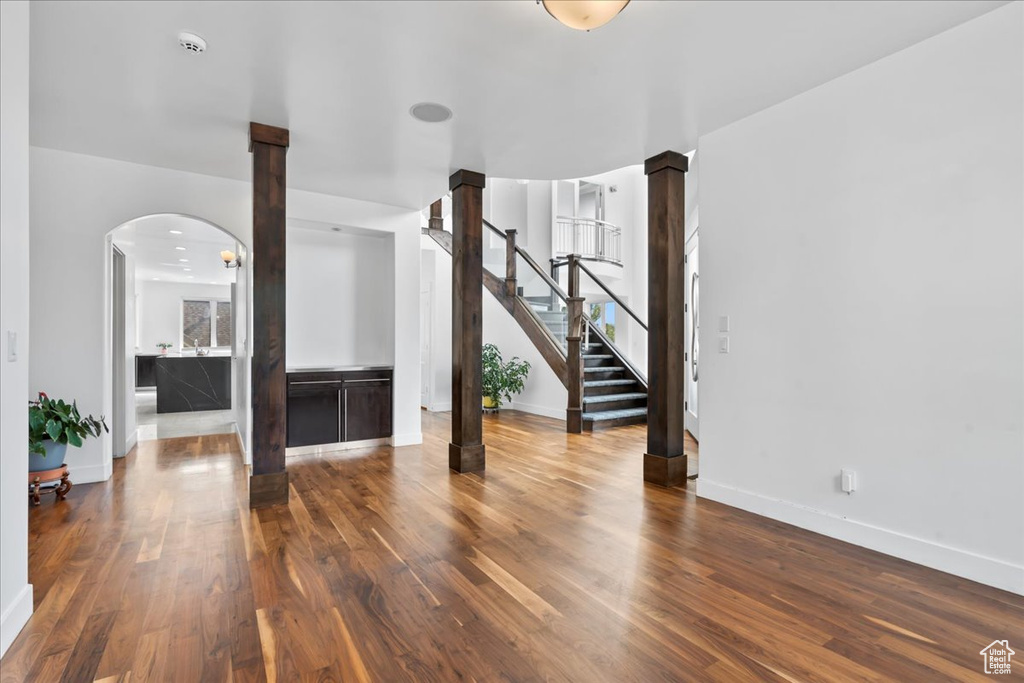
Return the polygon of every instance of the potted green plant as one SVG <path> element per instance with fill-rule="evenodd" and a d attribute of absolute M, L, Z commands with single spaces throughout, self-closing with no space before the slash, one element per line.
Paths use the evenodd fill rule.
<path fill-rule="evenodd" d="M 50 399 L 44 392 L 40 392 L 38 400 L 29 402 L 29 472 L 55 469 L 63 465 L 68 444 L 79 448 L 85 439 L 91 436 L 99 437 L 102 431 L 110 432 L 103 416 L 96 418 L 91 415 L 84 417 L 80 415 L 75 400 L 69 404 L 62 400 Z"/>
<path fill-rule="evenodd" d="M 161 350 L 161 354 L 165 354 L 167 353 L 167 349 L 172 347 L 173 345 L 174 344 L 166 343 L 158 343 L 157 345 Z"/>
<path fill-rule="evenodd" d="M 515 357 L 504 363 L 499 348 L 493 344 L 485 344 L 482 350 L 482 380 L 483 408 L 497 411 L 505 400 L 511 400 L 512 396 L 522 392 L 531 366 L 528 362 Z"/>

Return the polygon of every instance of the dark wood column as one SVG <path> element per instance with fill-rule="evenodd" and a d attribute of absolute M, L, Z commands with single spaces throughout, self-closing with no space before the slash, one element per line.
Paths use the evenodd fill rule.
<path fill-rule="evenodd" d="M 285 345 L 286 283 L 285 261 L 286 185 L 286 156 L 289 140 L 289 130 L 256 123 L 250 123 L 250 150 L 252 154 L 253 214 L 253 246 L 250 259 L 253 274 L 252 405 L 252 470 L 249 489 L 250 507 L 263 507 L 288 503 L 288 475 L 285 468 L 287 387 Z"/>
<path fill-rule="evenodd" d="M 506 265 L 505 294 L 510 299 L 514 299 L 517 294 L 517 263 L 516 252 L 517 230 L 509 228 L 506 232 Z"/>
<path fill-rule="evenodd" d="M 453 274 L 452 335 L 452 440 L 449 446 L 449 464 L 451 469 L 461 473 L 484 470 L 485 465 L 485 448 L 482 442 L 482 291 L 483 284 L 482 243 L 483 238 L 482 193 L 486 181 L 483 174 L 460 169 L 451 176 L 453 240 L 452 259 Z"/>
<path fill-rule="evenodd" d="M 649 255 L 648 278 L 648 444 L 644 459 L 643 472 L 645 481 L 667 487 L 682 484 L 687 476 L 687 460 L 684 451 L 684 331 L 685 175 L 688 169 L 688 159 L 680 153 L 667 151 L 646 160 L 644 169 L 648 179 L 648 243 Z"/>
<path fill-rule="evenodd" d="M 428 229 L 433 230 L 443 230 L 442 204 L 442 200 L 438 199 L 430 205 L 430 215 L 428 223 Z"/>

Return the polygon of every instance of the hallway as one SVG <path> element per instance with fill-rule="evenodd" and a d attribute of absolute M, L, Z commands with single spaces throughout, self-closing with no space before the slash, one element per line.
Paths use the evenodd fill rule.
<path fill-rule="evenodd" d="M 192 681 L 205 680 L 417 681 L 888 680 L 983 679 L 978 651 L 997 636 L 1017 643 L 1024 634 L 1024 598 L 698 499 L 687 488 L 661 489 L 640 481 L 645 426 L 632 426 L 595 436 L 566 434 L 558 421 L 508 411 L 484 419 L 488 466 L 485 476 L 451 474 L 447 468 L 448 414 L 423 413 L 424 445 L 288 458 L 292 494 L 287 507 L 249 511 L 246 479 L 233 434 L 143 441 L 105 483 L 76 486 L 65 503 L 30 510 L 30 579 L 35 589 L 36 612 L 2 661 L 3 682 L 70 680 Z"/>

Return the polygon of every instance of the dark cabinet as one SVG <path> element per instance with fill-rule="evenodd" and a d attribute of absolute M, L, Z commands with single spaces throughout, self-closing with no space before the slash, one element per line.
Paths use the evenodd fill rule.
<path fill-rule="evenodd" d="M 287 435 L 287 447 L 294 447 L 358 441 L 390 437 L 392 433 L 392 371 L 388 369 L 368 370 L 294 372 L 288 374 Z"/>
<path fill-rule="evenodd" d="M 392 428 L 391 381 L 387 380 L 359 379 L 343 382 L 343 441 L 357 441 L 391 436 Z"/>
<path fill-rule="evenodd" d="M 135 385 L 137 388 L 144 387 L 156 387 L 156 356 L 152 355 L 136 355 L 136 378 Z"/>
<path fill-rule="evenodd" d="M 339 382 L 316 383 L 290 382 L 288 390 L 288 409 L 287 442 L 288 447 L 341 442 L 339 435 L 340 416 Z"/>

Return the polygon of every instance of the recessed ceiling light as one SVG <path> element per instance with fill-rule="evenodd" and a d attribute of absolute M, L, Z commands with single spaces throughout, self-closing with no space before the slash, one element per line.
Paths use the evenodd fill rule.
<path fill-rule="evenodd" d="M 158 281 L 162 278 L 156 277 L 152 278 L 153 281 Z"/>
<path fill-rule="evenodd" d="M 188 277 L 187 275 L 187 279 L 194 279 L 194 276 L 189 275 Z"/>
<path fill-rule="evenodd" d="M 169 233 L 172 234 L 178 235 L 182 234 L 182 231 L 178 230 L 169 230 Z"/>
<path fill-rule="evenodd" d="M 191 272 L 191 269 L 189 268 L 184 268 L 184 272 Z"/>
<path fill-rule="evenodd" d="M 179 262 L 185 263 L 189 262 L 189 260 L 184 258 L 182 258 L 177 260 L 179 260 Z"/>
<path fill-rule="evenodd" d="M 178 246 L 174 248 L 179 251 L 186 251 L 186 248 L 181 246 Z"/>
<path fill-rule="evenodd" d="M 207 43 L 202 37 L 190 32 L 183 31 L 178 35 L 179 44 L 185 51 L 196 54 L 205 52 L 207 48 Z"/>
<path fill-rule="evenodd" d="M 410 107 L 410 114 L 418 120 L 430 123 L 439 123 L 449 120 L 452 116 L 452 112 L 449 108 L 437 103 L 427 102 L 421 102 Z"/>

